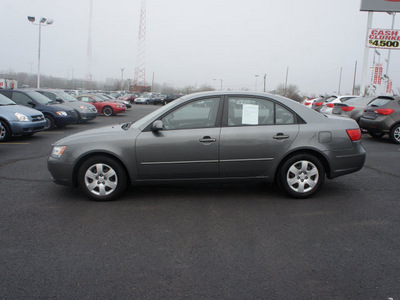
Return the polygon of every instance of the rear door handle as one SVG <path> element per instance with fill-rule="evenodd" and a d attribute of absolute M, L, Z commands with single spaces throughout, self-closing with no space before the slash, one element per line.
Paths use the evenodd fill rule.
<path fill-rule="evenodd" d="M 289 136 L 282 133 L 277 133 L 277 134 L 273 136 L 273 139 L 279 140 L 288 139 L 289 137 Z"/>
<path fill-rule="evenodd" d="M 216 142 L 216 139 L 214 138 L 209 137 L 211 136 L 204 136 L 203 138 L 199 140 L 199 142 L 204 143 L 209 143 Z"/>

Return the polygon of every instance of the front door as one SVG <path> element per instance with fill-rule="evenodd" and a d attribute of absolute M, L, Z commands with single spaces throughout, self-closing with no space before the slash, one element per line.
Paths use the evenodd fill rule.
<path fill-rule="evenodd" d="M 142 132 L 138 137 L 136 143 L 136 148 L 138 163 L 139 179 L 170 179 L 213 178 L 218 177 L 218 160 L 220 136 L 221 129 L 220 124 L 219 109 L 221 101 L 219 97 L 199 99 L 174 109 L 163 116 L 161 119 L 163 123 L 164 129 L 154 132 L 150 130 Z"/>

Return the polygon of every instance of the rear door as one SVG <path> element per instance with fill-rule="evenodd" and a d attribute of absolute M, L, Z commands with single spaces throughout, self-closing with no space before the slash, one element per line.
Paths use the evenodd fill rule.
<path fill-rule="evenodd" d="M 284 155 L 286 150 L 294 140 L 298 134 L 299 128 L 296 115 L 289 109 L 267 98 L 260 98 L 229 96 L 225 101 L 224 117 L 223 126 L 221 130 L 220 153 L 220 177 L 252 177 L 265 176 L 274 165 Z"/>

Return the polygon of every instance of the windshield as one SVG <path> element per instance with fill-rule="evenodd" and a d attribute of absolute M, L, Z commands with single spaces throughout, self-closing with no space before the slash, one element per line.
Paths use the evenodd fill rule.
<path fill-rule="evenodd" d="M 103 102 L 106 100 L 104 100 L 98 96 L 96 95 L 91 95 L 90 97 L 96 101 L 99 102 Z"/>
<path fill-rule="evenodd" d="M 145 93 L 140 97 L 143 98 L 151 98 L 152 96 L 153 95 L 149 93 Z"/>
<path fill-rule="evenodd" d="M 54 102 L 52 100 L 43 95 L 38 92 L 30 91 L 32 92 L 26 92 L 27 96 L 28 95 L 36 101 L 40 103 L 41 104 L 45 105 L 49 103 Z"/>
<path fill-rule="evenodd" d="M 351 98 L 345 102 L 348 104 L 354 104 L 362 100 L 363 99 L 365 98 L 363 97 L 353 97 L 355 98 Z"/>
<path fill-rule="evenodd" d="M 55 91 L 54 93 L 58 96 L 63 100 L 69 102 L 77 102 L 78 100 L 69 94 L 65 92 L 61 91 Z"/>
<path fill-rule="evenodd" d="M 324 101 L 327 103 L 331 102 L 337 98 L 336 96 L 332 96 L 328 98 Z"/>
<path fill-rule="evenodd" d="M 0 95 L 0 105 L 15 105 L 16 103 L 10 99 L 5 96 L 1 94 Z"/>

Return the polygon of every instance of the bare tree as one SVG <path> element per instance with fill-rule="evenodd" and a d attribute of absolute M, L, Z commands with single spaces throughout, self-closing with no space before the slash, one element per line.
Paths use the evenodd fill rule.
<path fill-rule="evenodd" d="M 300 90 L 299 89 L 296 85 L 291 84 L 286 87 L 285 86 L 284 84 L 280 84 L 277 88 L 275 93 L 282 96 L 286 97 L 299 102 L 303 99 L 302 98 L 299 94 Z"/>

